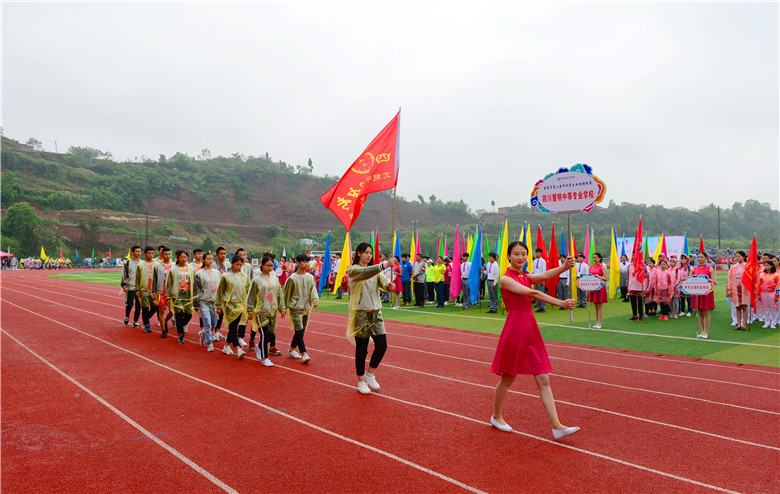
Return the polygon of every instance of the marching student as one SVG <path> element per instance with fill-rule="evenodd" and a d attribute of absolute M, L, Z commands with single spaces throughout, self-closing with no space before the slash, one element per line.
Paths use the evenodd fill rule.
<path fill-rule="evenodd" d="M 157 313 L 157 308 L 153 294 L 153 274 L 155 266 L 158 262 L 154 260 L 154 249 L 148 245 L 144 251 L 144 260 L 140 262 L 136 268 L 135 281 L 135 293 L 142 309 L 142 319 L 144 326 L 144 332 L 151 333 L 150 321 L 153 314 Z"/>
<path fill-rule="evenodd" d="M 256 350 L 258 359 L 264 366 L 269 367 L 274 365 L 269 358 L 269 345 L 275 349 L 275 336 L 277 317 L 278 312 L 283 318 L 286 313 L 286 308 L 281 284 L 274 272 L 274 263 L 272 258 L 266 255 L 261 258 L 261 271 L 251 282 L 247 300 L 247 310 L 260 337 L 260 341 Z M 254 331 L 251 337 L 254 341 Z"/>
<path fill-rule="evenodd" d="M 220 271 L 214 266 L 214 258 L 213 254 L 209 252 L 202 256 L 202 268 L 195 272 L 194 281 L 194 288 L 193 292 L 195 297 L 194 304 L 199 309 L 202 329 L 199 333 L 199 340 L 201 345 L 208 345 L 207 352 L 214 352 L 213 341 L 213 333 L 217 320 L 215 304 L 216 291 L 221 275 Z"/>
<path fill-rule="evenodd" d="M 178 343 L 183 345 L 186 331 L 186 327 L 192 317 L 193 311 L 193 297 L 194 277 L 195 273 L 194 268 L 187 263 L 188 257 L 185 251 L 180 250 L 176 252 L 176 266 L 169 271 L 166 283 L 166 289 L 170 310 L 174 315 L 178 338 Z"/>
<path fill-rule="evenodd" d="M 355 345 L 355 365 L 358 378 L 358 391 L 362 394 L 369 394 L 373 391 L 379 391 L 380 387 L 375 378 L 374 374 L 387 349 L 387 339 L 381 309 L 380 291 L 395 290 L 395 284 L 390 282 L 382 272 L 388 266 L 392 268 L 396 262 L 396 258 L 373 265 L 373 253 L 371 245 L 364 242 L 357 245 L 352 264 L 348 268 L 350 297 L 347 336 Z M 370 338 L 374 340 L 374 346 L 367 373 L 365 366 Z"/>
<path fill-rule="evenodd" d="M 577 303 L 572 299 L 559 300 L 532 288 L 532 284 L 538 284 L 550 279 L 575 266 L 574 258 L 568 257 L 564 264 L 541 275 L 523 273 L 522 268 L 527 263 L 528 249 L 524 243 L 515 240 L 508 247 L 507 254 L 511 265 L 499 281 L 507 310 L 507 316 L 490 370 L 501 377 L 496 387 L 494 395 L 494 408 L 490 420 L 492 426 L 502 431 L 512 432 L 512 428 L 504 420 L 502 415 L 503 405 L 509 388 L 519 374 L 532 374 L 538 386 L 541 401 L 553 426 L 552 433 L 555 440 L 560 439 L 578 431 L 580 427 L 568 427 L 562 424 L 558 417 L 549 377 L 551 369 L 549 358 L 532 309 L 532 300 L 537 299 L 572 310 Z"/>
<path fill-rule="evenodd" d="M 780 275 L 777 271 L 773 258 L 769 257 L 764 264 L 764 270 L 759 275 L 759 285 L 757 303 L 757 307 L 764 323 L 763 328 L 770 328 L 775 329 L 780 321 L 780 314 L 778 314 L 778 295 L 775 294 L 775 290 L 780 282 Z"/>
<path fill-rule="evenodd" d="M 714 296 L 714 291 L 704 295 L 698 295 L 692 296 L 692 308 L 697 310 L 697 315 L 701 329 L 701 333 L 697 332 L 697 338 L 708 339 L 708 332 L 711 320 L 711 311 L 715 309 Z M 707 264 L 707 258 L 704 252 L 697 253 L 697 261 L 698 265 L 693 269 L 692 275 L 707 275 L 713 283 L 717 284 L 716 273 L 716 269 Z"/>
<path fill-rule="evenodd" d="M 173 265 L 171 262 L 171 250 L 165 246 L 161 246 L 160 251 L 160 258 L 154 267 L 152 284 L 153 288 L 153 293 L 158 310 L 158 319 L 162 331 L 161 338 L 167 338 L 168 332 L 167 324 L 173 316 L 168 304 L 166 283 L 167 277 Z"/>
<path fill-rule="evenodd" d="M 222 352 L 227 355 L 233 355 L 230 345 L 236 349 L 237 358 L 242 359 L 245 353 L 239 341 L 238 334 L 241 321 L 246 318 L 246 304 L 249 281 L 247 274 L 243 270 L 244 261 L 242 256 L 234 255 L 231 264 L 231 270 L 225 273 L 220 277 L 215 298 L 216 313 L 223 315 L 228 324 L 228 334 Z"/>
<path fill-rule="evenodd" d="M 296 258 L 298 269 L 287 280 L 284 286 L 284 305 L 289 309 L 292 326 L 294 330 L 294 336 L 287 354 L 294 359 L 301 359 L 304 364 L 310 362 L 310 357 L 306 351 L 304 340 L 304 333 L 309 321 L 309 315 L 312 307 L 317 307 L 319 298 L 313 276 L 308 272 L 309 256 L 305 254 L 299 254 Z M 354 297 L 350 296 L 350 301 Z"/>
<path fill-rule="evenodd" d="M 603 262 L 603 257 L 600 253 L 595 252 L 592 257 L 592 264 L 589 269 L 589 274 L 593 275 L 599 278 L 605 285 L 596 291 L 587 292 L 587 301 L 592 303 L 594 307 L 597 323 L 594 327 L 596 329 L 601 329 L 604 310 L 603 305 L 608 302 L 608 298 L 606 285 L 607 281 L 606 272 L 606 267 Z"/>
<path fill-rule="evenodd" d="M 203 260 L 204 254 L 202 248 L 195 248 L 192 252 L 193 257 L 191 263 L 190 261 L 189 266 L 193 268 L 194 272 L 196 273 L 202 268 L 203 264 Z M 200 331 L 203 331 L 203 317 L 198 317 L 199 321 Z M 199 310 L 198 304 L 196 302 L 193 307 L 195 311 Z"/>
<path fill-rule="evenodd" d="M 239 247 L 234 256 L 238 256 L 242 258 L 243 262 L 242 271 L 247 275 L 248 283 L 252 282 L 254 275 L 254 270 L 251 264 L 245 249 Z M 244 347 L 248 345 L 244 339 L 248 326 L 251 332 L 251 322 L 248 318 L 248 314 L 244 314 L 241 319 L 238 329 L 238 339 L 240 346 Z M 247 285 L 247 291 L 249 286 Z"/>
<path fill-rule="evenodd" d="M 231 271 L 231 264 L 227 257 L 227 253 L 225 248 L 220 246 L 216 250 L 217 258 L 213 266 L 220 272 L 220 276 L 226 272 Z M 219 312 L 216 325 L 213 330 L 213 341 L 218 341 L 225 338 L 220 332 L 223 318 L 223 314 Z"/>
<path fill-rule="evenodd" d="M 136 283 L 135 277 L 137 268 L 140 263 L 141 251 L 140 246 L 135 245 L 130 248 L 132 257 L 124 263 L 120 284 L 125 294 L 125 314 L 124 323 L 126 326 L 129 322 L 129 317 L 131 310 L 135 305 L 133 316 L 133 327 L 140 327 L 138 321 L 141 310 L 140 300 L 137 298 L 135 289 Z"/>

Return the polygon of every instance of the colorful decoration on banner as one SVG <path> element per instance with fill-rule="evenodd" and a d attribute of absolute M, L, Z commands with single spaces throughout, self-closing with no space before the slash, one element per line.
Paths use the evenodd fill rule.
<path fill-rule="evenodd" d="M 566 168 L 561 168 L 557 171 L 548 175 L 536 183 L 531 194 L 531 206 L 546 214 L 571 213 L 580 212 L 587 213 L 592 211 L 597 203 L 602 202 L 607 186 L 592 173 L 592 168 L 585 164 L 577 164 L 570 169 Z"/>
<path fill-rule="evenodd" d="M 714 290 L 715 284 L 707 275 L 694 275 L 683 280 L 679 285 L 679 289 L 686 295 L 706 295 Z"/>

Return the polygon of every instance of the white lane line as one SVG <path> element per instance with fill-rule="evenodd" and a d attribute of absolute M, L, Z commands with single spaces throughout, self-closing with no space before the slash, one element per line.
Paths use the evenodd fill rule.
<path fill-rule="evenodd" d="M 727 384 L 761 390 L 776 392 L 780 392 L 780 389 L 769 388 L 747 384 L 692 376 L 674 374 L 628 367 L 577 360 L 563 357 L 555 357 L 555 360 L 577 363 L 585 365 L 592 365 L 627 371 L 651 374 L 680 379 L 688 379 L 697 380 L 722 384 Z M 395 333 L 394 336 L 397 336 L 435 342 L 450 345 L 452 344 L 491 351 L 494 348 L 465 343 L 453 342 L 439 339 L 420 336 Z M 320 324 L 324 324 L 341 327 L 344 324 L 335 323 L 324 321 L 319 321 Z M 61 295 L 82 300 L 84 298 L 63 293 Z M 116 307 L 116 304 L 109 304 L 101 302 L 94 303 Z M 35 289 L 43 291 L 49 291 L 44 289 L 31 287 Z M 475 359 L 470 361 L 478 362 Z"/>
<path fill-rule="evenodd" d="M 642 392 L 698 401 L 741 409 L 776 415 L 780 415 L 780 413 L 768 410 L 759 409 L 701 398 L 641 388 L 632 387 L 560 374 L 555 374 L 556 377 L 575 380 L 601 385 Z M 484 365 L 490 365 L 490 362 L 486 362 L 482 361 L 422 350 L 401 346 L 395 347 L 402 350 L 458 360 L 471 362 Z M 51 303 L 104 318 L 119 323 L 120 321 L 112 317 L 60 303 L 49 301 Z M 343 338 L 343 336 L 334 335 L 329 333 L 323 333 L 307 329 L 307 332 L 334 338 Z M 40 297 L 17 290 L 8 289 L 34 298 L 42 299 Z M 285 328 L 290 329 L 286 326 L 280 326 Z"/>
<path fill-rule="evenodd" d="M 756 372 L 780 376 L 780 370 L 772 371 L 711 363 L 696 361 L 688 361 L 662 357 L 631 354 L 603 349 L 589 348 L 582 346 L 577 346 L 554 342 L 546 342 L 547 345 L 565 348 L 572 350 L 602 353 L 622 357 L 658 360 L 666 362 L 700 366 L 707 366 L 743 372 Z M 473 330 L 456 330 L 444 328 L 439 328 L 417 323 L 406 324 L 401 321 L 393 320 L 386 320 L 388 327 L 409 327 L 417 330 L 422 329 L 450 334 L 470 336 L 497 341 L 498 334 L 478 332 Z M 343 314 L 332 313 L 314 310 L 314 314 L 339 318 L 344 318 Z M 100 295 L 107 297 L 117 298 L 113 292 Z M 108 306 L 116 307 L 116 303 L 112 304 L 101 303 Z M 91 291 L 78 290 L 85 293 L 95 294 Z M 679 337 L 683 339 L 693 340 L 696 338 Z M 394 333 L 403 336 L 411 336 L 398 333 Z M 538 323 L 542 325 L 551 325 L 546 323 Z M 61 285 L 52 285 L 48 286 L 59 287 Z M 457 344 L 466 344 L 455 342 L 449 342 Z M 96 283 L 97 288 L 102 286 Z M 337 302 L 330 302 L 336 304 L 342 304 Z M 644 333 L 631 333 L 635 334 L 646 334 Z"/>
<path fill-rule="evenodd" d="M 199 379 L 97 337 L 61 322 L 31 311 L 14 303 L 6 302 L 28 312 L 61 325 L 127 353 L 135 356 L 172 372 L 227 393 L 312 428 L 333 436 L 392 458 L 445 480 L 472 492 L 484 492 L 477 489 L 391 454 L 320 427 L 224 388 L 203 380 Z M 519 431 L 514 429 L 513 433 L 559 447 L 568 449 L 591 456 L 650 473 L 721 492 L 732 494 L 738 494 L 738 492 L 655 469 L 584 449 Z M 486 422 L 456 413 L 382 394 L 375 394 L 376 396 L 412 406 L 454 417 L 486 426 Z M 284 366 L 279 366 L 288 370 L 319 379 L 334 384 L 350 388 L 354 386 Z"/>
<path fill-rule="evenodd" d="M 66 324 L 30 310 L 8 301 L 5 302 L 27 312 L 61 325 L 86 336 L 101 342 L 123 352 L 127 353 L 176 374 L 213 388 L 287 418 L 307 427 L 389 458 L 415 469 L 457 486 L 465 490 L 479 494 L 488 494 L 483 491 L 440 473 L 386 451 L 329 430 L 284 412 L 278 409 L 244 396 L 231 390 L 192 376 L 149 358 Z M 139 426 L 139 430 L 143 430 L 146 435 L 152 434 Z"/>
<path fill-rule="evenodd" d="M 38 354 L 11 334 L 5 329 L 0 328 L 0 331 L 10 338 L 46 365 L 91 396 L 104 406 L 117 415 L 148 438 L 156 443 L 178 459 L 224 491 L 233 494 L 238 494 L 238 492 L 223 482 L 215 476 L 180 452 L 163 441 L 125 414 L 88 388 Z"/>

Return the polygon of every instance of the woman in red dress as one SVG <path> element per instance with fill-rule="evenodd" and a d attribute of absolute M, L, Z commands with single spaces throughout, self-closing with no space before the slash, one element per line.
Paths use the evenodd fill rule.
<path fill-rule="evenodd" d="M 705 295 L 696 295 L 692 297 L 692 306 L 697 312 L 701 333 L 697 332 L 697 338 L 708 339 L 708 332 L 711 320 L 711 311 L 715 309 L 714 294 L 712 291 Z M 707 264 L 707 258 L 704 252 L 700 251 L 697 255 L 697 261 L 698 265 L 693 269 L 692 275 L 707 275 L 713 283 L 717 285 L 716 270 Z"/>
<path fill-rule="evenodd" d="M 605 272 L 606 270 L 603 261 L 603 257 L 600 253 L 595 252 L 592 257 L 593 264 L 590 268 L 590 274 L 599 278 L 605 285 L 596 291 L 587 292 L 587 300 L 593 304 L 595 312 L 597 323 L 594 327 L 596 329 L 601 329 L 602 320 L 604 311 L 603 304 L 608 303 L 608 300 L 606 284 L 607 280 Z"/>
<path fill-rule="evenodd" d="M 551 365 L 532 308 L 532 298 L 537 300 L 571 310 L 575 307 L 576 301 L 572 299 L 559 300 L 531 287 L 536 284 L 541 284 L 574 267 L 575 262 L 573 257 L 568 257 L 563 265 L 542 274 L 526 274 L 521 271 L 527 260 L 528 248 L 523 242 L 515 241 L 510 244 L 507 251 L 510 267 L 500 279 L 499 284 L 507 311 L 507 317 L 490 371 L 501 376 L 495 390 L 494 399 L 494 410 L 490 422 L 493 427 L 506 432 L 512 432 L 512 428 L 503 419 L 502 410 L 507 391 L 518 374 L 532 374 L 536 380 L 542 403 L 552 423 L 554 439 L 558 439 L 578 431 L 579 427 L 567 427 L 559 422 L 549 379 Z"/>

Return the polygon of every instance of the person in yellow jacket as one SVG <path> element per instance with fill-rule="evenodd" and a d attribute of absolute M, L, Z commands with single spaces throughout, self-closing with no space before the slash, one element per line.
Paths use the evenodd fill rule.
<path fill-rule="evenodd" d="M 231 262 L 231 270 L 223 274 L 219 282 L 215 299 L 215 303 L 217 314 L 221 314 L 228 323 L 228 333 L 223 350 L 223 354 L 233 355 L 230 345 L 236 349 L 237 358 L 242 359 L 245 353 L 240 345 L 238 336 L 239 326 L 242 320 L 246 320 L 247 314 L 246 302 L 248 293 L 249 279 L 246 273 L 242 270 L 244 263 L 242 256 L 236 255 Z"/>
<path fill-rule="evenodd" d="M 309 271 L 309 256 L 305 254 L 299 254 L 296 258 L 298 269 L 287 280 L 284 287 L 284 304 L 289 309 L 292 326 L 294 330 L 294 336 L 287 353 L 290 358 L 299 359 L 305 364 L 311 360 L 307 352 L 304 341 L 304 333 L 309 321 L 309 315 L 312 307 L 317 307 L 319 298 L 314 277 Z"/>
<path fill-rule="evenodd" d="M 154 300 L 153 293 L 153 274 L 156 263 L 154 259 L 154 248 L 147 246 L 144 253 L 145 259 L 137 264 L 135 276 L 135 294 L 140 304 L 142 311 L 142 319 L 144 326 L 144 332 L 151 333 L 150 321 L 153 314 L 157 313 L 157 307 Z"/>
<path fill-rule="evenodd" d="M 257 357 L 265 367 L 270 367 L 274 365 L 269 358 L 269 345 L 275 348 L 275 336 L 277 313 L 284 317 L 286 313 L 286 309 L 282 287 L 274 271 L 274 260 L 269 256 L 263 256 L 261 260 L 261 272 L 255 276 L 251 283 L 247 300 L 247 310 L 253 322 L 253 327 L 259 335 L 260 341 L 257 347 Z M 250 349 L 254 342 L 255 330 L 253 331 L 250 343 Z"/>
<path fill-rule="evenodd" d="M 168 275 L 166 282 L 166 290 L 169 307 L 174 316 L 178 337 L 178 343 L 183 344 L 187 325 L 192 318 L 193 310 L 194 268 L 187 263 L 188 256 L 185 251 L 180 250 L 175 253 L 176 259 L 176 266 L 172 267 Z"/>

